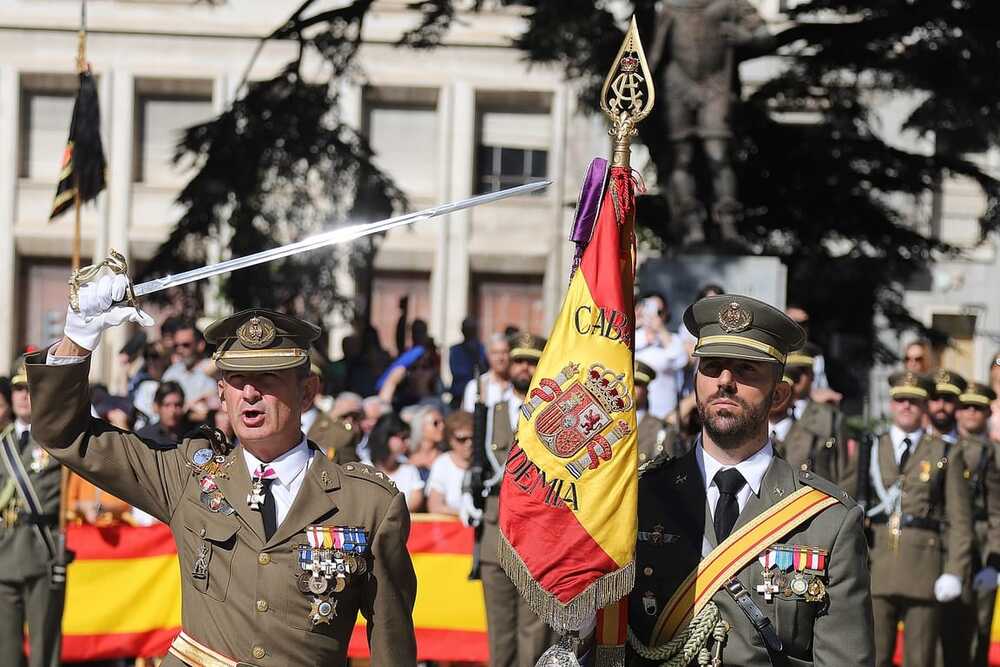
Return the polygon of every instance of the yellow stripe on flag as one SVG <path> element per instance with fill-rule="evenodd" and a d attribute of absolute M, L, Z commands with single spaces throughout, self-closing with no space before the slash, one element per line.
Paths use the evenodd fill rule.
<path fill-rule="evenodd" d="M 167 555 L 131 559 L 85 560 L 73 562 L 68 567 L 65 611 L 63 619 L 63 632 L 67 635 L 89 635 L 123 633 L 135 633 L 181 626 L 180 574 L 177 555 Z"/>

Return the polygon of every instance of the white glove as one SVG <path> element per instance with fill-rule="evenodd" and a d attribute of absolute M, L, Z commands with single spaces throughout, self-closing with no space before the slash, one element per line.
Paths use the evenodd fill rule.
<path fill-rule="evenodd" d="M 102 335 L 105 330 L 129 321 L 145 326 L 152 326 L 155 322 L 149 315 L 133 307 L 111 305 L 124 298 L 128 284 L 128 278 L 123 275 L 104 275 L 95 283 L 87 283 L 80 288 L 78 295 L 80 314 L 68 307 L 64 332 L 67 337 L 85 349 L 92 351 L 98 347 Z"/>
<path fill-rule="evenodd" d="M 481 520 L 483 512 L 475 507 L 470 493 L 467 492 L 462 495 L 461 505 L 459 509 L 459 517 L 464 525 L 473 527 L 477 526 Z"/>
<path fill-rule="evenodd" d="M 979 571 L 975 576 L 973 580 L 973 588 L 978 592 L 991 592 L 996 590 L 998 586 L 998 578 L 1000 575 L 996 569 L 988 566 Z"/>
<path fill-rule="evenodd" d="M 944 573 L 937 578 L 934 585 L 934 595 L 938 602 L 946 603 L 956 599 L 961 595 L 962 589 L 962 584 L 961 580 L 958 576 L 948 573 Z"/>

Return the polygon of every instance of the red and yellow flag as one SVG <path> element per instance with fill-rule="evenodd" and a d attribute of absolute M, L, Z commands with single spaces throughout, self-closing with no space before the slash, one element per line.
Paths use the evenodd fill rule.
<path fill-rule="evenodd" d="M 500 495 L 500 560 L 508 575 L 541 618 L 558 629 L 575 629 L 589 614 L 627 594 L 633 585 L 637 494 L 636 421 L 633 401 L 634 267 L 634 183 L 628 166 L 609 167 L 604 159 L 592 162 L 578 208 L 574 239 L 583 247 L 564 302 L 540 359 L 520 416 L 517 439 L 507 459 Z"/>

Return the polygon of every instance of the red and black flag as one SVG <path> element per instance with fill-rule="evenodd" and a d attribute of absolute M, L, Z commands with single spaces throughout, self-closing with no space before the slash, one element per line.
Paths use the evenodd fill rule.
<path fill-rule="evenodd" d="M 90 71 L 84 71 L 79 74 L 79 89 L 74 105 L 68 140 L 63 156 L 56 193 L 49 220 L 51 221 L 73 206 L 78 195 L 81 204 L 93 200 L 106 187 L 105 174 L 106 163 L 100 133 L 100 113 L 96 83 Z"/>

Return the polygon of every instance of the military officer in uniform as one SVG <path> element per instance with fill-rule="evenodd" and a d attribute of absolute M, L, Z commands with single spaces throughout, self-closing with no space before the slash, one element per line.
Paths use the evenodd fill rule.
<path fill-rule="evenodd" d="M 553 633 L 530 608 L 500 566 L 498 556 L 499 528 L 499 496 L 500 486 L 499 481 L 491 490 L 483 511 L 483 529 L 481 547 L 481 576 L 486 607 L 491 667 L 533 667 L 540 656 L 553 642 Z M 512 392 L 508 398 L 495 404 L 490 412 L 492 431 L 488 440 L 490 463 L 501 471 L 515 439 L 519 414 L 546 341 L 539 337 L 525 333 L 513 335 L 510 342 L 510 377 Z"/>
<path fill-rule="evenodd" d="M 972 543 L 971 504 L 961 452 L 950 451 L 946 442 L 923 429 L 928 399 L 936 389 L 933 379 L 903 370 L 889 377 L 892 425 L 871 450 L 867 493 L 874 505 L 868 511 L 871 527 L 872 590 L 878 666 L 891 667 L 895 650 L 898 622 L 905 623 L 904 664 L 908 667 L 934 664 L 942 604 L 957 599 L 969 574 Z"/>
<path fill-rule="evenodd" d="M 152 450 L 133 435 L 90 416 L 87 387 L 91 351 L 97 347 L 103 330 L 128 320 L 151 325 L 151 318 L 133 308 L 112 305 L 124 297 L 127 279 L 116 275 L 81 288 L 78 310 L 68 310 L 65 336 L 51 348 L 28 357 L 27 371 L 34 409 L 33 434 L 52 455 L 80 475 L 172 526 L 182 573 L 182 629 L 163 665 L 345 665 L 348 642 L 359 611 L 365 616 L 373 665 L 414 665 L 416 661 L 412 612 L 416 589 L 415 575 L 406 546 L 410 519 L 402 496 L 385 476 L 362 464 L 339 465 L 325 458 L 301 432 L 300 412 L 312 405 L 319 381 L 309 373 L 308 348 L 320 333 L 317 326 L 265 309 L 244 311 L 218 321 L 206 330 L 206 338 L 218 347 L 214 359 L 222 374 L 217 391 L 238 438 L 235 447 L 206 431 L 167 450 Z"/>
<path fill-rule="evenodd" d="M 833 482 L 839 482 L 846 473 L 847 463 L 847 449 L 838 443 L 842 415 L 835 405 L 813 401 L 814 362 L 819 350 L 810 343 L 790 353 L 786 362 L 786 372 L 793 384 L 792 404 L 787 417 L 788 428 L 780 442 L 775 443 L 779 454 L 795 467 L 812 471 Z"/>
<path fill-rule="evenodd" d="M 945 607 L 942 632 L 943 664 L 950 666 L 972 665 L 976 667 L 986 667 L 988 663 L 993 615 L 1000 562 L 1000 463 L 996 444 L 990 441 L 987 431 L 991 402 L 996 399 L 995 391 L 983 384 L 970 381 L 958 397 L 957 418 L 958 440 L 956 447 L 960 450 L 965 466 L 965 475 L 972 501 L 974 536 L 972 566 L 974 574 L 972 586 L 964 591 L 961 599 Z"/>
<path fill-rule="evenodd" d="M 61 543 L 57 538 L 61 477 L 61 466 L 37 443 L 32 416 L 32 404 L 29 393 L 23 358 L 18 358 L 12 366 L 12 406 L 15 420 L 3 435 L 4 452 L 0 452 L 0 610 L 0 665 L 25 665 L 23 652 L 25 625 L 30 636 L 30 667 L 53 667 L 60 665 L 61 624 L 65 593 L 64 582 L 52 581 L 51 570 Z"/>
<path fill-rule="evenodd" d="M 694 615 L 687 642 L 699 643 L 697 630 L 713 633 L 704 648 L 715 664 L 761 667 L 769 665 L 871 665 L 874 654 L 868 564 L 861 509 L 840 489 L 809 470 L 800 470 L 775 455 L 767 427 L 770 406 L 787 402 L 792 387 L 781 379 L 788 350 L 800 347 L 805 333 L 781 311 L 761 301 L 735 294 L 700 299 L 684 313 L 685 326 L 697 335 L 695 389 L 702 430 L 692 451 L 679 458 L 660 457 L 642 468 L 639 482 L 636 581 L 629 598 L 628 621 L 642 647 L 631 644 L 629 664 L 660 664 L 665 658 L 656 651 L 675 634 L 670 631 L 672 620 Z M 725 576 L 707 577 L 718 564 L 726 564 Z M 696 593 L 707 601 L 698 614 L 693 613 Z M 808 512 L 798 504 L 815 502 Z"/>
<path fill-rule="evenodd" d="M 676 456 L 683 454 L 683 448 L 677 429 L 649 413 L 648 408 L 648 385 L 656 376 L 655 370 L 639 360 L 635 361 L 634 380 L 637 429 L 638 459 L 640 465 L 666 452 L 671 455 Z"/>
<path fill-rule="evenodd" d="M 964 391 L 967 385 L 966 380 L 956 373 L 944 369 L 940 369 L 933 374 L 934 389 L 929 398 L 926 421 L 929 432 L 936 435 L 949 444 L 955 444 L 959 438 L 956 421 L 956 413 L 959 401 L 959 397 Z"/>
<path fill-rule="evenodd" d="M 334 419 L 319 406 L 317 401 L 303 412 L 301 418 L 303 430 L 310 441 L 316 444 L 329 460 L 342 464 L 358 462 L 357 446 L 362 436 L 361 429 L 356 419 Z M 310 357 L 310 372 L 320 380 L 320 387 L 324 386 L 324 381 L 322 359 L 314 351 Z"/>

